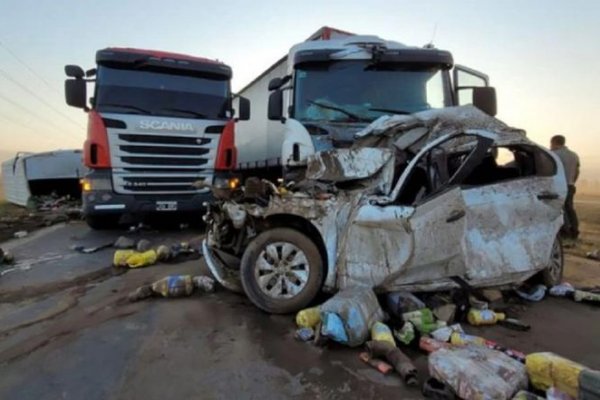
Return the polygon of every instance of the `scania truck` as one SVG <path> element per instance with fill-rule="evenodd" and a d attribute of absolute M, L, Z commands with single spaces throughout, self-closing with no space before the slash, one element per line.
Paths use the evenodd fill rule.
<path fill-rule="evenodd" d="M 496 97 L 487 75 L 463 66 L 454 65 L 451 53 L 430 46 L 414 47 L 372 36 L 358 35 L 324 26 L 305 41 L 292 47 L 290 52 L 238 92 L 249 99 L 253 107 L 253 116 L 247 121 L 236 124 L 235 137 L 223 136 L 229 153 L 237 154 L 237 163 L 230 168 L 233 177 L 245 177 L 249 176 L 272 177 L 285 171 L 285 175 L 293 178 L 295 170 L 301 169 L 308 155 L 327 148 L 349 146 L 353 141 L 353 134 L 382 115 L 407 114 L 434 108 L 440 108 L 472 103 L 492 116 L 496 113 Z"/>
<path fill-rule="evenodd" d="M 96 53 L 96 68 L 86 71 L 75 65 L 66 65 L 65 95 L 67 104 L 85 110 L 88 115 L 87 139 L 84 145 L 84 162 L 89 171 L 82 182 L 84 215 L 91 228 L 104 228 L 116 225 L 123 216 L 138 217 L 157 212 L 162 213 L 188 212 L 200 216 L 203 205 L 211 196 L 208 186 L 212 184 L 214 169 L 231 162 L 226 150 L 218 151 L 219 139 L 223 133 L 234 129 L 234 121 L 249 119 L 250 103 L 244 98 L 237 99 L 238 116 L 234 114 L 230 84 L 232 76 L 231 68 L 223 63 L 209 59 L 167 52 L 127 48 L 105 48 Z M 95 83 L 92 96 L 88 101 L 86 91 L 88 83 Z"/>

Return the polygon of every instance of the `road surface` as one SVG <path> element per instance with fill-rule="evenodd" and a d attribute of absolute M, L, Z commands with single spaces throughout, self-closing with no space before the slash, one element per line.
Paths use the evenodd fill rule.
<path fill-rule="evenodd" d="M 206 272 L 202 259 L 175 264 L 163 264 L 115 275 L 110 265 L 113 249 L 86 255 L 69 250 L 72 244 L 99 244 L 115 238 L 124 232 L 97 233 L 77 223 L 46 230 L 28 241 L 9 244 L 19 259 L 48 259 L 0 277 L 0 398 L 5 399 L 228 399 L 232 398 L 249 399 L 321 398 L 336 399 L 420 398 L 419 389 L 408 388 L 395 376 L 384 377 L 358 360 L 359 350 L 333 345 L 321 348 L 294 340 L 294 316 L 271 316 L 259 311 L 242 296 L 220 290 L 215 293 L 180 299 L 152 299 L 136 303 L 126 302 L 126 295 L 138 286 L 169 274 Z M 541 302 L 517 307 L 519 318 L 533 326 L 530 332 L 515 332 L 502 327 L 472 328 L 468 330 L 525 352 L 552 351 L 600 370 L 600 353 L 597 342 L 600 332 L 600 309 L 563 299 L 546 299 Z M 577 283 L 600 284 L 600 265 L 570 257 L 565 278 Z M 139 232 L 136 237 L 150 237 L 154 243 L 196 239 L 203 233 L 195 231 Z M 412 349 L 408 354 L 414 359 L 422 380 L 427 376 L 427 357 Z"/>

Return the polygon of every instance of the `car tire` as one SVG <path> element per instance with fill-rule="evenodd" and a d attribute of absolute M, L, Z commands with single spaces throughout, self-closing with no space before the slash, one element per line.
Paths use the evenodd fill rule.
<path fill-rule="evenodd" d="M 553 244 L 548 267 L 542 271 L 541 276 L 542 283 L 547 287 L 551 287 L 560 284 L 562 280 L 564 268 L 564 256 L 562 242 L 559 235 L 557 235 Z"/>
<path fill-rule="evenodd" d="M 314 242 L 305 235 L 296 230 L 287 228 L 276 228 L 264 232 L 257 236 L 248 246 L 243 255 L 241 262 L 241 282 L 247 296 L 257 307 L 267 312 L 275 314 L 284 314 L 296 312 L 306 307 L 314 299 L 321 289 L 324 274 L 323 261 L 318 248 Z"/>
<path fill-rule="evenodd" d="M 87 224 L 91 229 L 96 230 L 105 230 L 116 229 L 119 225 L 120 215 L 96 215 L 92 216 L 88 215 L 85 218 Z"/>

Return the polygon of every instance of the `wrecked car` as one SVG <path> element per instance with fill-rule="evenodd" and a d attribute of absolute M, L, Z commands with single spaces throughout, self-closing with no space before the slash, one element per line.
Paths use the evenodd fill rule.
<path fill-rule="evenodd" d="M 202 251 L 213 276 L 227 288 L 245 293 L 256 306 L 270 313 L 287 313 L 300 310 L 311 302 L 320 290 L 332 292 L 354 286 L 368 286 L 379 292 L 402 290 L 417 291 L 448 290 L 466 284 L 472 287 L 498 287 L 515 285 L 535 276 L 548 285 L 560 283 L 563 269 L 563 252 L 558 234 L 563 221 L 562 209 L 567 189 L 562 165 L 552 153 L 528 139 L 523 131 L 511 128 L 470 105 L 380 118 L 355 135 L 352 147 L 323 151 L 310 156 L 303 181 L 280 187 L 258 179 L 248 179 L 244 187 L 224 194 L 209 207 L 204 219 L 209 227 Z"/>

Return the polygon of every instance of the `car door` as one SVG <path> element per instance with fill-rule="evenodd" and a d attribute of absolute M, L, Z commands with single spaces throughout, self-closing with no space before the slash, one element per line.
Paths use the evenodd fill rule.
<path fill-rule="evenodd" d="M 429 283 L 448 276 L 464 274 L 464 254 L 462 248 L 464 233 L 464 202 L 459 186 L 460 181 L 489 145 L 489 140 L 475 135 L 447 135 L 424 147 L 409 164 L 401 176 L 387 204 L 362 204 L 352 216 L 339 259 L 343 260 L 338 271 L 338 284 L 342 288 L 356 283 L 390 290 L 403 285 L 425 282 Z M 432 161 L 434 155 L 438 155 L 452 141 L 462 141 L 467 136 L 474 140 L 473 148 L 466 152 L 460 163 L 454 166 L 452 175 L 442 174 Z M 422 191 L 419 185 L 430 189 L 418 198 L 408 200 L 403 194 Z M 422 176 L 420 180 L 414 176 Z"/>
<path fill-rule="evenodd" d="M 530 146 L 528 150 L 531 163 L 536 166 L 526 175 L 515 179 L 467 188 L 462 191 L 466 209 L 466 225 L 465 244 L 466 278 L 473 285 L 493 284 L 498 285 L 518 281 L 526 278 L 538 270 L 547 267 L 554 241 L 562 224 L 562 207 L 566 193 L 566 185 L 559 165 L 550 154 L 540 148 Z"/>

